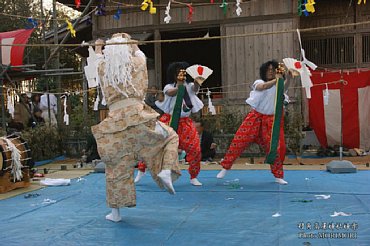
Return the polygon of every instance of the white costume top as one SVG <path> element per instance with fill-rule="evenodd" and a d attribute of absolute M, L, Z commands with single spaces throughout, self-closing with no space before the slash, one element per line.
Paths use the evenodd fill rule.
<path fill-rule="evenodd" d="M 54 111 L 55 114 L 57 114 L 57 99 L 55 95 L 53 94 L 49 94 L 50 105 L 50 109 Z M 45 94 L 40 97 L 40 108 L 42 111 L 47 110 L 48 110 L 48 103 L 47 94 Z"/>
<path fill-rule="evenodd" d="M 163 91 L 165 95 L 164 101 L 162 102 L 157 101 L 155 102 L 156 106 L 162 110 L 165 113 L 172 115 L 177 96 L 168 96 L 166 93 L 168 90 L 176 88 L 175 83 L 171 83 L 173 84 L 168 84 L 164 87 Z M 195 113 L 202 109 L 204 105 L 202 101 L 196 96 L 197 92 L 194 92 L 192 88 L 194 84 L 193 82 L 189 83 L 187 81 L 184 85 L 187 91 L 191 101 L 193 107 L 190 111 L 186 112 L 184 112 L 182 108 L 181 113 L 181 118 L 185 117 L 189 117 L 191 113 Z"/>
<path fill-rule="evenodd" d="M 256 80 L 253 84 L 253 89 L 250 93 L 250 97 L 246 100 L 247 105 L 248 104 L 254 109 L 258 112 L 267 115 L 273 115 L 275 111 L 275 103 L 276 87 L 274 84 L 271 88 L 264 90 L 260 91 L 256 90 L 256 85 L 265 83 L 264 81 L 260 79 L 261 80 Z"/>

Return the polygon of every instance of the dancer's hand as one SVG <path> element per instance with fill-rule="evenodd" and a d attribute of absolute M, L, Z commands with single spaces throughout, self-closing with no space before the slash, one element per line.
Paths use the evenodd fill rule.
<path fill-rule="evenodd" d="M 105 41 L 101 39 L 97 39 L 95 42 L 95 53 L 100 54 L 102 54 L 102 47 L 104 46 L 105 42 Z"/>
<path fill-rule="evenodd" d="M 193 80 L 197 83 L 197 84 L 202 85 L 202 83 L 203 83 L 205 79 L 201 77 L 198 77 Z"/>
<path fill-rule="evenodd" d="M 132 40 L 129 42 L 133 42 L 131 45 L 133 53 L 134 53 L 139 50 L 140 50 L 138 46 L 138 41 L 136 40 Z"/>

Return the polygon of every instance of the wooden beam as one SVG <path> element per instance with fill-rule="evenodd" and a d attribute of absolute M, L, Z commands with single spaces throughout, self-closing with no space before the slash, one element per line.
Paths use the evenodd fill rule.
<path fill-rule="evenodd" d="M 152 25 L 129 27 L 125 28 L 119 27 L 121 28 L 101 29 L 93 29 L 93 36 L 99 37 L 109 35 L 120 32 L 135 33 L 150 32 L 154 32 L 155 30 L 162 31 L 174 31 L 190 29 L 206 28 L 217 27 L 223 24 L 244 24 L 250 22 L 254 22 L 270 20 L 275 20 L 277 23 L 281 20 L 291 19 L 295 16 L 291 13 L 287 14 L 282 14 L 262 16 L 241 17 L 225 19 L 206 21 L 192 22 L 190 26 L 188 23 L 166 24 L 156 24 Z"/>

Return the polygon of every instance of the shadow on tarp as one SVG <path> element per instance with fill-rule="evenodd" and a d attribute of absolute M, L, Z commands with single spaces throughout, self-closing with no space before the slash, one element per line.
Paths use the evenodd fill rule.
<path fill-rule="evenodd" d="M 1 245 L 136 245 L 187 245 L 258 245 L 329 245 L 370 245 L 370 191 L 369 187 L 370 171 L 362 171 L 352 174 L 333 174 L 323 171 L 286 171 L 285 176 L 290 185 L 282 186 L 274 183 L 271 173 L 266 170 L 229 171 L 225 180 L 215 179 L 217 171 L 201 171 L 199 179 L 203 184 L 202 188 L 189 185 L 189 175 L 184 170 L 182 177 L 175 184 L 177 194 L 172 196 L 159 189 L 147 174 L 137 186 L 137 207 L 121 210 L 123 221 L 118 224 L 105 220 L 105 216 L 110 210 L 105 203 L 105 174 L 93 174 L 85 176 L 85 180 L 73 179 L 70 186 L 60 187 L 49 187 L 36 191 L 40 196 L 25 199 L 23 195 L 0 201 L 0 227 Z M 334 239 L 343 232 L 342 236 L 355 232 L 356 239 Z M 331 217 L 335 212 L 352 213 L 349 217 Z M 330 199 L 316 199 L 315 195 L 331 195 Z M 272 217 L 275 213 L 280 213 L 281 217 Z M 312 202 L 296 202 L 301 200 L 312 200 Z M 310 238 L 311 233 L 315 238 Z"/>
<path fill-rule="evenodd" d="M 34 164 L 35 167 L 40 166 L 51 163 L 51 162 L 56 161 L 64 160 L 67 158 L 63 155 L 61 156 L 59 156 L 52 159 L 39 161 L 35 162 L 35 166 Z"/>

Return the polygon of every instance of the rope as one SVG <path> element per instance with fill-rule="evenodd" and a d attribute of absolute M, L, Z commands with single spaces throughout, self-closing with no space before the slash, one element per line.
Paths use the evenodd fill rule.
<path fill-rule="evenodd" d="M 297 32 L 297 29 L 292 29 L 288 30 L 263 32 L 248 33 L 229 35 L 207 37 L 189 38 L 174 39 L 162 40 L 138 41 L 122 42 L 106 44 L 104 45 L 119 45 L 136 44 L 143 45 L 147 44 L 164 43 L 188 42 L 193 41 L 203 41 L 212 40 L 233 38 L 244 37 L 259 36 L 279 34 L 293 33 Z M 341 24 L 325 26 L 310 28 L 300 29 L 299 32 L 310 32 L 329 29 L 342 28 L 361 25 L 365 25 L 370 24 L 370 20 L 366 21 L 353 23 Z M 57 46 L 64 47 L 70 47 L 91 46 L 95 46 L 95 44 L 85 43 L 81 44 L 0 44 L 0 46 L 14 46 L 37 47 L 53 47 Z"/>

